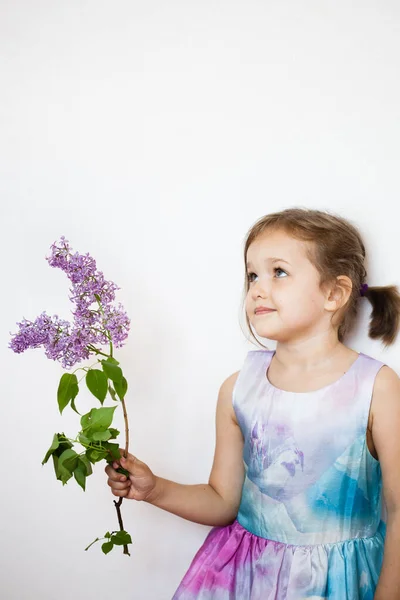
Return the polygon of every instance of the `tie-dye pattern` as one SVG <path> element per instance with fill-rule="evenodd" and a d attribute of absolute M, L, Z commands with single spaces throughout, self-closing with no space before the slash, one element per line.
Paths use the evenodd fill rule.
<path fill-rule="evenodd" d="M 366 442 L 366 431 L 374 380 L 383 363 L 361 353 L 351 367 L 338 381 L 314 392 L 300 393 L 283 391 L 269 383 L 266 373 L 274 351 L 254 350 L 247 355 L 233 390 L 233 406 L 244 437 L 243 459 L 246 473 L 237 518 L 230 526 L 212 528 L 186 573 L 172 600 L 372 600 L 382 564 L 385 526 L 380 463 L 371 455 Z"/>

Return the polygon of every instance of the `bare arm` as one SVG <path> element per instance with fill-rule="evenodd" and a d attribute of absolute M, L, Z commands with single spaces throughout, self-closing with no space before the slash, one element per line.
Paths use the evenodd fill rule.
<path fill-rule="evenodd" d="M 154 475 L 146 465 L 132 456 L 131 464 L 120 462 L 131 474 L 128 481 L 109 467 L 105 467 L 109 476 L 109 483 L 114 495 L 145 501 L 188 520 L 202 524 L 213 526 L 230 524 L 235 518 L 239 507 L 244 476 L 244 468 L 242 455 L 243 447 L 243 438 L 235 417 L 232 402 L 232 393 L 239 371 L 225 379 L 219 390 L 216 412 L 216 444 L 213 464 L 208 483 L 191 485 L 180 484 Z"/>
<path fill-rule="evenodd" d="M 373 409 L 372 434 L 374 443 L 380 462 L 382 471 L 383 491 L 387 508 L 387 525 L 382 568 L 375 594 L 374 600 L 400 600 L 400 557 L 399 553 L 400 539 L 400 480 L 398 474 L 398 467 L 400 459 L 400 380 L 396 373 L 385 365 L 379 372 L 376 378 L 373 397 Z"/>
<path fill-rule="evenodd" d="M 236 516 L 239 506 L 244 475 L 243 461 L 242 457 L 243 441 L 241 432 L 235 418 L 232 403 L 232 392 L 238 373 L 235 373 L 226 379 L 221 386 L 218 397 L 216 413 L 216 444 L 213 464 L 209 479 L 208 484 L 185 485 L 157 477 L 156 486 L 153 493 L 147 501 L 156 506 L 194 522 L 209 525 L 225 525 L 232 522 Z"/>

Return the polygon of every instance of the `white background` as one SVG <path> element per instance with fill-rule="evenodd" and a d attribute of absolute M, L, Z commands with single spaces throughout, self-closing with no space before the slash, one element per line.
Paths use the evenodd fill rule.
<path fill-rule="evenodd" d="M 129 339 L 118 355 L 129 382 L 128 407 L 131 429 L 131 449 L 159 475 L 185 483 L 207 482 L 213 456 L 215 403 L 222 380 L 240 368 L 250 344 L 241 329 L 241 298 L 244 273 L 242 251 L 246 232 L 262 214 L 295 205 L 334 210 L 358 224 L 368 248 L 368 281 L 371 285 L 400 284 L 399 264 L 400 10 L 398 2 L 385 0 L 221 1 L 0 0 L 0 180 L 2 277 L 1 362 L 2 366 L 1 595 L 5 600 L 43 600 L 170 599 L 210 528 L 194 524 L 143 503 L 124 502 L 125 527 L 133 536 L 130 559 L 117 550 L 105 557 L 98 544 L 85 553 L 86 544 L 116 526 L 115 511 L 102 464 L 96 466 L 84 493 L 72 479 L 64 488 L 55 478 L 51 462 L 40 464 L 56 430 L 76 434 L 79 417 L 69 409 L 60 417 L 55 396 L 62 365 L 46 359 L 41 349 L 16 356 L 6 347 L 18 320 L 33 319 L 43 311 L 69 318 L 68 279 L 44 260 L 52 242 L 64 234 L 75 250 L 95 256 L 99 269 L 122 288 L 117 294 L 132 320 Z M 387 351 L 367 337 L 368 301 L 349 345 L 386 362 L 400 373 L 399 342 Z M 83 393 L 77 397 L 78 410 L 88 409 L 94 402 Z"/>

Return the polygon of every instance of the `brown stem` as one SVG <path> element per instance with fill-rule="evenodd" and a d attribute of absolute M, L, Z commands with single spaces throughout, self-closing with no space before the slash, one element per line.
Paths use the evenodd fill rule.
<path fill-rule="evenodd" d="M 123 397 L 121 401 L 123 407 L 123 411 L 125 426 L 125 444 L 124 457 L 127 458 L 129 447 L 129 434 L 128 417 L 125 402 Z"/>
<path fill-rule="evenodd" d="M 123 531 L 124 529 L 120 507 L 124 498 L 120 497 L 121 498 L 117 501 L 113 501 L 116 508 L 119 525 L 120 527 L 120 531 Z M 123 550 L 124 548 L 123 553 L 129 556 L 130 556 L 129 549 L 128 551 L 128 546 L 124 543 Z"/>
<path fill-rule="evenodd" d="M 123 413 L 125 426 L 125 444 L 124 453 L 123 451 L 124 458 L 127 458 L 128 453 L 129 449 L 129 429 L 128 418 L 125 401 L 123 397 L 121 401 L 123 409 Z M 112 457 L 112 454 L 109 450 L 109 452 Z"/>

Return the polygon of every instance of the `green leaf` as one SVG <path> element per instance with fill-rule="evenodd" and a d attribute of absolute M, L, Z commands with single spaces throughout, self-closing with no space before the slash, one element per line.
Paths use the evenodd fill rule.
<path fill-rule="evenodd" d="M 85 492 L 86 477 L 92 474 L 92 468 L 90 463 L 85 455 L 78 457 L 77 465 L 74 471 L 74 476 L 77 482 L 82 488 Z"/>
<path fill-rule="evenodd" d="M 111 536 L 111 540 L 115 545 L 119 545 L 132 544 L 132 540 L 130 534 L 125 531 L 119 531 Z"/>
<path fill-rule="evenodd" d="M 109 451 L 107 459 L 110 462 L 116 460 L 118 461 L 121 457 L 121 455 L 119 449 L 119 445 L 115 443 L 105 442 L 102 445 L 105 449 Z M 111 453 L 111 458 L 110 456 Z"/>
<path fill-rule="evenodd" d="M 93 395 L 103 404 L 107 394 L 107 377 L 104 372 L 98 369 L 91 369 L 87 372 L 86 379 L 85 377 L 87 386 Z"/>
<path fill-rule="evenodd" d="M 98 409 L 94 408 L 88 413 L 82 416 L 81 420 L 82 432 L 85 435 L 89 437 L 94 433 L 100 431 L 105 431 L 111 425 L 114 411 L 117 407 L 103 407 Z"/>
<path fill-rule="evenodd" d="M 108 454 L 106 450 L 101 448 L 97 449 L 90 448 L 86 450 L 86 456 L 88 460 L 92 463 L 94 463 L 98 462 L 102 460 L 108 456 Z"/>
<path fill-rule="evenodd" d="M 116 365 L 115 362 L 111 362 L 108 358 L 107 360 L 102 360 L 101 362 L 103 369 L 104 373 L 108 376 L 107 377 L 113 381 L 115 386 L 115 382 L 121 382 L 123 376 L 121 368 Z"/>
<path fill-rule="evenodd" d="M 74 471 L 74 475 L 75 479 L 80 486 L 82 487 L 83 491 L 85 491 L 86 477 L 86 465 L 80 461 L 78 461 L 78 463 Z"/>
<path fill-rule="evenodd" d="M 78 438 L 80 443 L 85 446 L 86 445 L 90 445 L 91 440 L 81 432 L 79 434 L 79 438 Z"/>
<path fill-rule="evenodd" d="M 76 409 L 75 400 L 73 399 L 71 399 L 71 408 L 79 415 L 80 415 L 79 411 Z"/>
<path fill-rule="evenodd" d="M 57 458 L 59 458 L 59 462 L 62 464 L 70 458 L 78 456 L 76 452 L 71 448 L 67 448 L 69 449 L 64 450 L 60 456 Z"/>
<path fill-rule="evenodd" d="M 106 431 L 95 432 L 92 437 L 93 440 L 96 441 L 106 441 L 110 439 L 111 438 L 111 434 L 110 430 L 107 429 Z"/>
<path fill-rule="evenodd" d="M 72 448 L 73 444 L 67 439 L 64 432 L 60 433 L 62 434 L 58 434 L 59 442 L 59 446 L 55 452 L 52 454 L 56 454 L 58 456 L 59 456 L 68 448 Z"/>
<path fill-rule="evenodd" d="M 118 365 L 120 364 L 119 361 L 118 361 L 113 357 L 109 356 L 107 359 L 107 361 L 112 363 L 113 364 Z"/>
<path fill-rule="evenodd" d="M 74 400 L 78 393 L 79 389 L 76 375 L 72 373 L 64 373 L 61 378 L 57 392 L 57 396 L 60 413 L 61 413 L 71 400 Z"/>
<path fill-rule="evenodd" d="M 102 550 L 104 553 L 105 554 L 109 553 L 113 548 L 113 544 L 114 545 L 112 541 L 110 541 L 102 544 Z"/>
<path fill-rule="evenodd" d="M 68 448 L 58 457 L 57 470 L 57 478 L 63 482 L 63 485 L 71 478 L 74 470 L 76 468 L 78 456 L 76 452 L 70 448 Z"/>
<path fill-rule="evenodd" d="M 69 467 L 68 459 L 72 459 L 77 456 L 75 451 L 69 448 L 58 457 L 53 454 L 53 458 L 56 475 L 57 479 L 62 481 L 63 485 L 72 477 L 72 472 Z M 70 464 L 74 462 L 72 460 Z"/>
<path fill-rule="evenodd" d="M 45 456 L 42 462 L 42 465 L 46 463 L 51 455 L 59 456 L 68 448 L 72 448 L 73 445 L 68 440 L 62 439 L 66 436 L 63 432 L 62 434 L 56 433 L 53 438 L 52 444 Z"/>
<path fill-rule="evenodd" d="M 58 434 L 56 433 L 54 435 L 52 443 L 44 458 L 42 462 L 42 465 L 46 463 L 47 462 L 49 458 L 58 447 L 60 442 L 59 443 Z"/>
<path fill-rule="evenodd" d="M 111 396 L 113 400 L 117 402 L 118 400 L 117 396 L 115 391 L 109 383 L 108 389 Z"/>
<path fill-rule="evenodd" d="M 64 467 L 66 469 L 72 474 L 76 468 L 78 464 L 78 459 L 79 457 L 77 453 L 73 451 L 69 450 L 70 452 L 74 452 L 74 454 L 64 459 L 63 458 L 62 464 Z M 61 459 L 61 457 L 59 457 L 59 462 Z"/>
<path fill-rule="evenodd" d="M 106 532 L 104 536 L 106 538 L 110 538 L 111 536 L 110 532 Z"/>
<path fill-rule="evenodd" d="M 82 430 L 89 428 L 90 425 L 91 413 L 93 409 L 92 410 L 82 416 L 80 420 L 80 423 L 82 427 Z"/>
<path fill-rule="evenodd" d="M 79 461 L 85 465 L 86 469 L 86 475 L 88 476 L 92 474 L 92 468 L 90 463 L 86 456 L 87 455 L 80 455 L 79 457 Z"/>
<path fill-rule="evenodd" d="M 56 478 L 59 479 L 58 470 L 58 455 L 57 457 L 54 453 L 52 457 L 53 458 L 53 462 L 55 474 L 56 474 Z"/>
<path fill-rule="evenodd" d="M 114 428 L 109 428 L 110 434 L 111 432 L 111 438 L 109 439 L 116 439 L 117 437 L 120 433 L 121 432 Z"/>
<path fill-rule="evenodd" d="M 121 400 L 125 397 L 127 390 L 128 386 L 127 381 L 123 376 L 121 380 L 122 381 L 114 381 L 114 386 L 116 391 L 118 395 Z"/>

